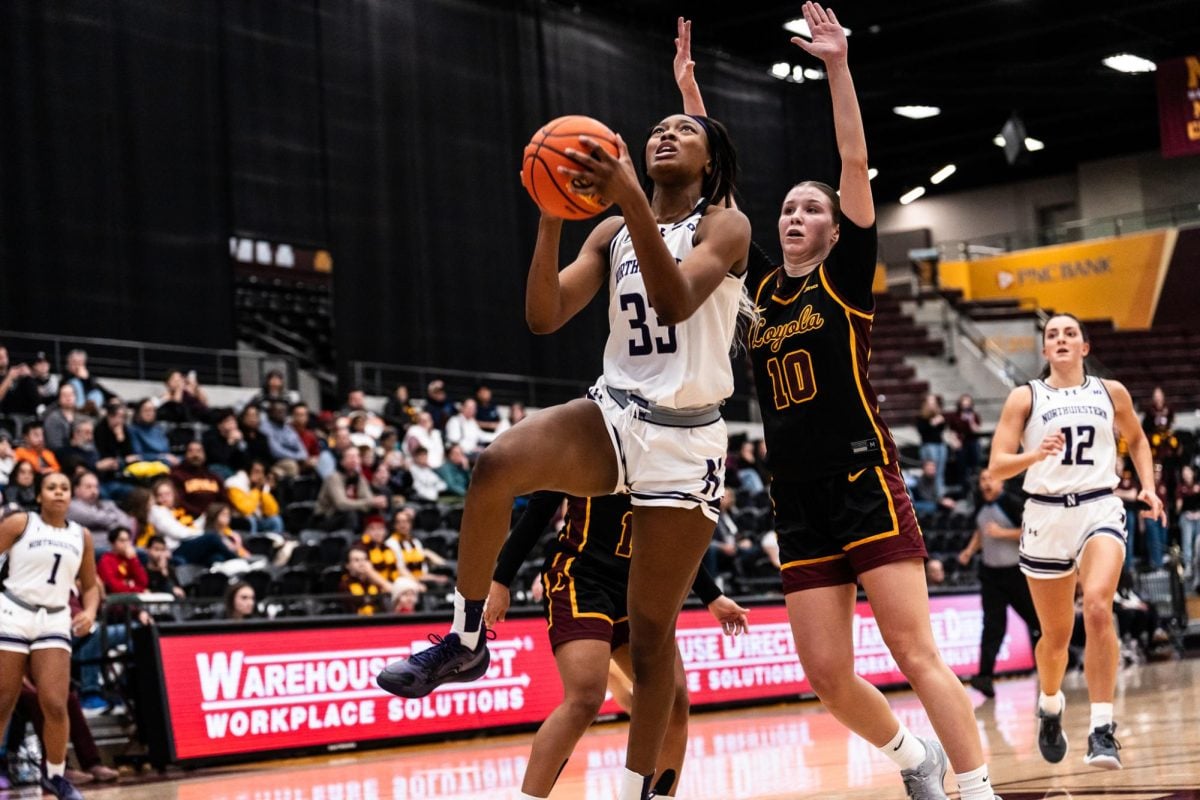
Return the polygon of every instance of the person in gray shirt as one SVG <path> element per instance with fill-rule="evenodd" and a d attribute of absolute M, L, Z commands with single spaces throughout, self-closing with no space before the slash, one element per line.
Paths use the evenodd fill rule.
<path fill-rule="evenodd" d="M 960 563 L 967 566 L 977 552 L 982 552 L 979 568 L 983 621 L 979 672 L 970 681 L 971 686 L 989 698 L 994 697 L 993 677 L 996 660 L 1007 631 L 1007 611 L 1010 606 L 1025 622 L 1029 630 L 1032 648 L 1036 649 L 1040 628 L 1027 582 L 1018 565 L 1023 507 L 1023 499 L 1005 491 L 1004 484 L 985 469 L 979 475 L 979 501 L 975 517 L 975 532 L 958 557 Z"/>

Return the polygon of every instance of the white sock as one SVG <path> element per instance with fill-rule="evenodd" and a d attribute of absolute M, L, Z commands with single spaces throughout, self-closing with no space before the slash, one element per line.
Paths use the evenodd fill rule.
<path fill-rule="evenodd" d="M 650 776 L 644 776 L 624 768 L 622 778 L 620 792 L 618 800 L 643 800 L 645 790 L 649 781 Z"/>
<path fill-rule="evenodd" d="M 522 792 L 518 794 L 518 800 L 545 800 L 545 798 L 541 798 L 533 795 Z"/>
<path fill-rule="evenodd" d="M 1113 720 L 1113 703 L 1091 703 L 1091 729 L 1094 729 L 1112 724 Z"/>
<path fill-rule="evenodd" d="M 47 777 L 52 778 L 58 776 L 63 776 L 65 772 L 65 762 L 55 764 L 47 761 L 46 768 Z"/>
<path fill-rule="evenodd" d="M 926 749 L 922 741 L 917 737 L 901 723 L 897 733 L 887 744 L 877 749 L 895 763 L 901 770 L 912 769 L 920 765 L 926 759 Z"/>
<path fill-rule="evenodd" d="M 479 639 L 482 632 L 482 627 L 478 627 L 473 631 L 468 631 L 467 610 L 467 601 L 456 589 L 453 600 L 453 618 L 451 632 L 458 634 L 463 645 L 474 650 L 478 645 Z"/>
<path fill-rule="evenodd" d="M 1052 714 L 1061 714 L 1065 709 L 1065 696 L 1061 690 L 1056 695 L 1050 696 L 1043 693 L 1039 693 L 1038 707 L 1047 713 Z"/>
<path fill-rule="evenodd" d="M 960 791 L 961 800 L 991 800 L 994 796 L 988 773 L 988 768 L 986 764 L 972 771 L 955 774 Z"/>

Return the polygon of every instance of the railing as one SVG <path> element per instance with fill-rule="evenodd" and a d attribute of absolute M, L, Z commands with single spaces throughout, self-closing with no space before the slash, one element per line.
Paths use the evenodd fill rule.
<path fill-rule="evenodd" d="M 954 240 L 937 243 L 942 260 L 972 260 L 1013 251 L 1122 235 L 1158 228 L 1171 227 L 1200 221 L 1200 203 L 1188 203 L 1163 208 L 1097 218 L 1077 220 L 1027 231 L 1018 231 L 975 237 L 968 240 Z"/>
<path fill-rule="evenodd" d="M 0 330 L 0 343 L 8 348 L 11 362 L 15 364 L 30 360 L 37 351 L 45 351 L 55 372 L 63 370 L 67 353 L 74 349 L 87 350 L 89 371 L 103 381 L 103 377 L 161 381 L 169 370 L 195 370 L 200 383 L 214 385 L 261 385 L 266 373 L 272 369 L 281 369 L 289 386 L 296 386 L 298 378 L 296 362 L 291 358 L 253 350 L 213 349 L 95 337 L 76 337 L 45 333 L 5 331 Z"/>
<path fill-rule="evenodd" d="M 485 384 L 492 390 L 496 402 L 503 404 L 521 402 L 533 407 L 544 407 L 583 397 L 592 382 L 566 379 L 547 378 L 506 373 L 478 372 L 436 367 L 353 361 L 350 366 L 353 383 L 368 394 L 390 396 L 398 385 L 407 385 L 413 398 L 423 397 L 427 384 L 436 378 L 443 381 L 449 398 L 456 400 L 473 395 L 478 385 Z M 752 398 L 746 395 L 734 395 L 726 401 L 723 412 L 726 419 L 741 421 L 751 420 Z"/>

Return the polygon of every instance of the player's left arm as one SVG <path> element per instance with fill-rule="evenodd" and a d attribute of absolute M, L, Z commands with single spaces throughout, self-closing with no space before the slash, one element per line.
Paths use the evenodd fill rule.
<path fill-rule="evenodd" d="M 1131 457 L 1142 488 L 1138 494 L 1138 500 L 1149 506 L 1149 511 L 1143 511 L 1141 515 L 1149 518 L 1158 519 L 1165 525 L 1167 521 L 1167 516 L 1161 499 L 1156 492 L 1156 485 L 1151 448 L 1135 412 L 1130 394 L 1123 384 L 1114 380 L 1102 380 L 1113 402 L 1116 428 L 1126 439 Z"/>
<path fill-rule="evenodd" d="M 0 554 L 6 554 L 21 536 L 28 522 L 28 513 L 16 513 L 8 516 L 0 522 Z"/>
<path fill-rule="evenodd" d="M 81 609 L 72 619 L 72 631 L 76 637 L 89 635 L 95 622 L 100 602 L 100 589 L 97 577 L 93 542 L 90 532 L 85 529 L 83 533 L 84 550 L 78 575 L 78 579 L 81 590 Z"/>

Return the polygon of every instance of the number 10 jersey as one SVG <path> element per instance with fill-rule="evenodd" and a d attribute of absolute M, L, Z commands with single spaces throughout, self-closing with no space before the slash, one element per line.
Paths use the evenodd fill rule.
<path fill-rule="evenodd" d="M 622 225 L 610 244 L 609 313 L 610 332 L 604 355 L 604 378 L 608 386 L 633 392 L 655 404 L 679 410 L 719 404 L 733 392 L 733 378 L 729 354 L 733 341 L 745 276 L 727 274 L 717 288 L 686 321 L 673 325 L 662 325 L 649 302 L 638 259 L 628 229 Z M 693 250 L 695 233 L 708 205 L 703 201 L 681 222 L 659 225 L 660 233 L 678 265 Z"/>
<path fill-rule="evenodd" d="M 1025 452 L 1035 451 L 1047 435 L 1061 431 L 1065 439 L 1063 451 L 1059 455 L 1045 458 L 1027 469 L 1023 487 L 1029 493 L 1055 496 L 1106 488 L 1115 488 L 1119 481 L 1116 469 L 1116 447 L 1114 429 L 1114 407 L 1107 389 L 1099 378 L 1088 376 L 1081 386 L 1057 389 L 1040 380 L 1032 380 L 1029 385 L 1032 394 L 1030 414 L 1025 426 L 1021 444 Z"/>

